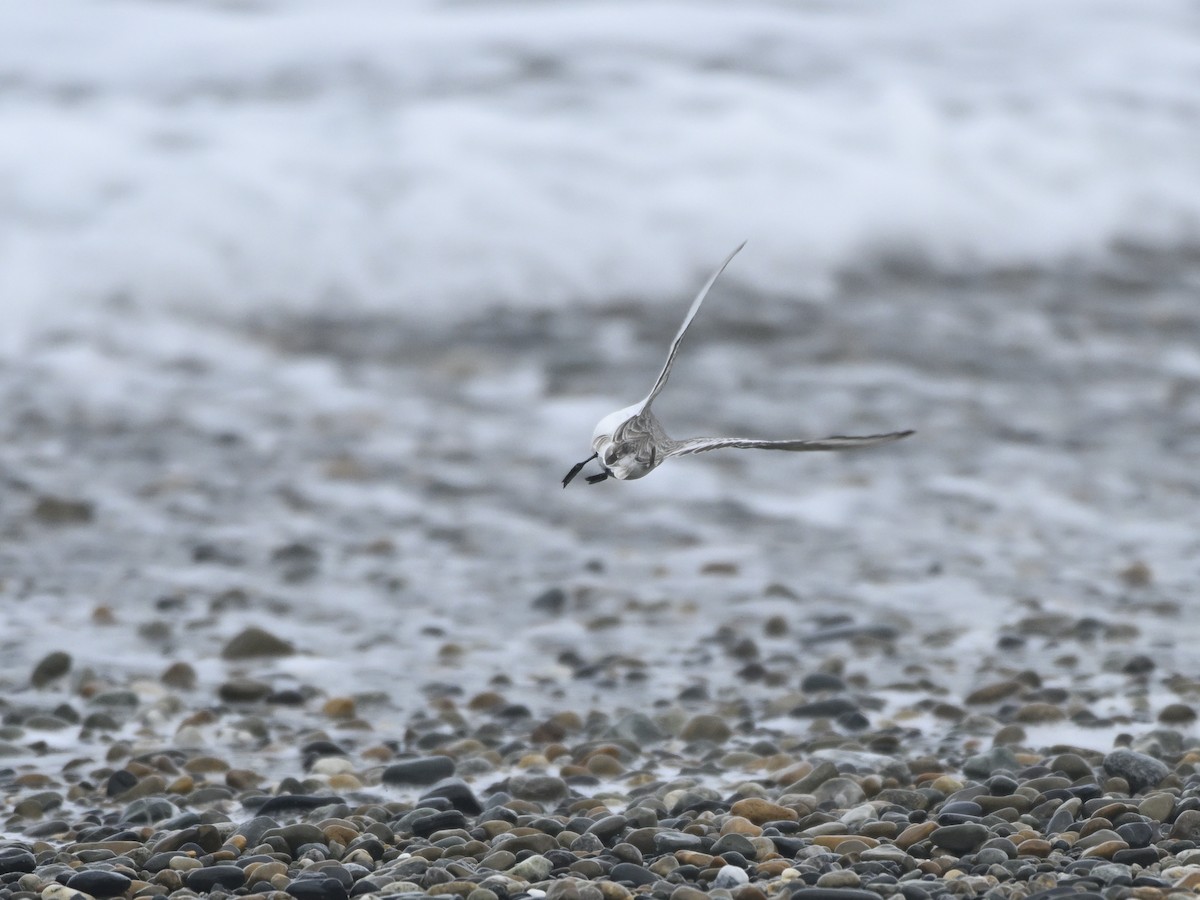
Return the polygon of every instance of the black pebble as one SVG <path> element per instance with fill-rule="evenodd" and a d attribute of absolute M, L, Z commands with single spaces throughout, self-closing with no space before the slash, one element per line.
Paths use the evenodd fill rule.
<path fill-rule="evenodd" d="M 1116 832 L 1133 848 L 1144 848 L 1149 846 L 1154 836 L 1154 828 L 1146 822 L 1131 822 L 1117 827 Z"/>
<path fill-rule="evenodd" d="M 566 605 L 567 597 L 564 589 L 553 587 L 548 589 L 536 597 L 531 604 L 531 608 L 537 611 L 544 612 L 556 615 L 562 613 Z"/>
<path fill-rule="evenodd" d="M 1155 847 L 1149 846 L 1134 847 L 1118 850 L 1112 857 L 1113 862 L 1125 865 L 1138 865 L 1145 867 L 1157 864 L 1160 858 L 1159 852 Z"/>
<path fill-rule="evenodd" d="M 322 878 L 307 878 L 294 880 L 288 885 L 287 892 L 300 900 L 348 900 L 349 895 L 344 885 L 337 878 L 329 877 Z"/>
<path fill-rule="evenodd" d="M 187 888 L 198 893 L 209 893 L 215 888 L 224 888 L 232 890 L 242 887 L 245 882 L 245 872 L 236 865 L 225 864 L 190 870 L 187 874 L 185 881 Z"/>
<path fill-rule="evenodd" d="M 468 815 L 479 815 L 482 811 L 482 806 L 470 787 L 463 780 L 456 778 L 447 778 L 433 786 L 430 790 L 420 797 L 420 801 L 424 801 L 430 798 L 438 797 L 448 800 L 454 808 Z"/>
<path fill-rule="evenodd" d="M 807 675 L 801 680 L 800 688 L 803 692 L 808 693 L 823 691 L 843 691 L 847 688 L 845 682 L 839 677 L 832 674 L 820 672 L 815 672 Z"/>
<path fill-rule="evenodd" d="M 658 880 L 658 876 L 645 867 L 630 862 L 622 862 L 614 866 L 609 874 L 610 880 L 620 882 L 629 882 L 636 886 L 653 884 Z M 873 900 L 879 900 L 876 896 Z"/>
<path fill-rule="evenodd" d="M 28 851 L 18 848 L 5 848 L 0 851 L 0 874 L 5 874 L 17 872 L 22 873 L 33 872 L 36 866 L 35 856 Z"/>
<path fill-rule="evenodd" d="M 344 802 L 342 798 L 337 796 L 321 796 L 298 794 L 282 794 L 268 798 L 257 810 L 258 816 L 267 816 L 283 811 L 306 811 L 332 804 Z"/>
<path fill-rule="evenodd" d="M 451 758 L 444 756 L 430 756 L 417 759 L 402 761 L 386 767 L 381 778 L 384 784 L 433 784 L 454 774 L 456 767 L 455 763 Z"/>
<path fill-rule="evenodd" d="M 72 875 L 66 883 L 67 888 L 89 894 L 98 898 L 115 896 L 124 894 L 131 884 L 131 878 L 114 871 L 95 869 L 79 871 Z"/>
<path fill-rule="evenodd" d="M 107 780 L 105 788 L 106 796 L 110 797 L 116 797 L 126 792 L 138 783 L 138 778 L 132 773 L 125 769 L 120 769 L 112 773 Z"/>
<path fill-rule="evenodd" d="M 792 891 L 790 896 L 796 900 L 879 900 L 880 894 L 868 890 L 845 888 L 832 888 L 802 887 Z"/>
<path fill-rule="evenodd" d="M 843 697 L 832 697 L 798 705 L 789 711 L 789 716 L 801 718 L 836 718 L 844 714 L 859 712 L 858 706 L 853 700 Z"/>
<path fill-rule="evenodd" d="M 411 824 L 413 834 L 418 837 L 426 837 L 438 831 L 457 828 L 465 828 L 467 820 L 464 814 L 458 810 L 447 810 L 414 819 Z"/>

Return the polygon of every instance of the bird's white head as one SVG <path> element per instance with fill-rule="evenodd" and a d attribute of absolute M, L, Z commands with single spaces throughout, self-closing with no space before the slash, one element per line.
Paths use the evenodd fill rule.
<path fill-rule="evenodd" d="M 625 434 L 631 429 L 622 427 L 641 414 L 643 404 L 639 403 L 614 412 L 601 419 L 593 432 L 592 445 L 602 466 L 610 476 L 620 480 L 631 480 L 644 477 L 660 462 L 652 451 L 647 457 L 645 440 L 638 440 L 639 434 Z"/>

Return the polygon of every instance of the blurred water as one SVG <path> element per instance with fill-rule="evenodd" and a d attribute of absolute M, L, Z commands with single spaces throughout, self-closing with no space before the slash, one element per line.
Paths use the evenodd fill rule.
<path fill-rule="evenodd" d="M 36 4 L 6 3 L 0 10 L 0 285 L 12 336 L 21 317 L 66 318 L 104 301 L 241 313 L 276 307 L 326 313 L 369 309 L 453 320 L 490 308 L 553 309 L 675 295 L 744 237 L 754 250 L 729 277 L 760 292 L 828 297 L 841 273 L 892 262 L 956 272 L 1108 265 L 1117 244 L 1167 251 L 1196 246 L 1200 228 L 1200 117 L 1193 88 L 1200 74 L 1200 11 L 1185 0 L 956 3 L 633 3 L 611 0 L 563 5 L 521 2 L 183 2 L 63 0 L 51 16 Z"/>

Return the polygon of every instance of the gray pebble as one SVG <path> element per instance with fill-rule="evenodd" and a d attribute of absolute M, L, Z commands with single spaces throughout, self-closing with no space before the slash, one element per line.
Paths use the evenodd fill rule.
<path fill-rule="evenodd" d="M 730 832 L 720 837 L 708 852 L 714 855 L 721 855 L 731 852 L 739 853 L 751 861 L 757 857 L 757 849 L 750 839 L 744 835 L 736 832 Z"/>
<path fill-rule="evenodd" d="M 844 777 L 829 778 L 816 787 L 812 792 L 820 803 L 828 802 L 833 804 L 835 808 L 844 809 L 855 806 L 865 800 L 866 796 L 863 790 L 854 780 Z"/>
<path fill-rule="evenodd" d="M 454 775 L 456 768 L 454 760 L 445 756 L 430 756 L 417 759 L 401 761 L 388 766 L 382 774 L 383 784 L 434 784 L 440 780 Z"/>
<path fill-rule="evenodd" d="M 1005 746 L 996 746 L 985 752 L 968 757 L 963 764 L 963 771 L 965 775 L 975 778 L 987 778 L 1000 770 L 1015 771 L 1021 768 L 1020 764 L 1012 750 Z"/>
<path fill-rule="evenodd" d="M 259 627 L 252 626 L 245 629 L 227 642 L 221 652 L 223 658 L 229 660 L 238 660 L 265 657 L 291 656 L 297 651 L 292 644 Z"/>
<path fill-rule="evenodd" d="M 94 897 L 111 897 L 123 894 L 130 886 L 132 882 L 130 878 L 118 872 L 101 869 L 86 869 L 77 872 L 68 879 L 66 886 L 72 890 L 79 891 Z"/>
<path fill-rule="evenodd" d="M 568 787 L 563 779 L 556 776 L 532 774 L 512 775 L 508 781 L 508 790 L 515 798 L 543 803 L 550 803 L 566 796 L 568 792 Z"/>
<path fill-rule="evenodd" d="M 733 889 L 749 882 L 749 876 L 747 872 L 739 867 L 727 864 L 721 867 L 716 877 L 710 885 L 714 888 Z"/>
<path fill-rule="evenodd" d="M 970 852 L 978 847 L 991 836 L 987 827 L 977 823 L 961 823 L 936 828 L 930 835 L 930 840 L 935 846 L 955 852 L 962 853 Z"/>
<path fill-rule="evenodd" d="M 1162 762 L 1148 755 L 1124 748 L 1118 748 L 1105 755 L 1103 763 L 1104 770 L 1108 775 L 1124 778 L 1133 793 L 1141 792 L 1157 786 L 1169 773 L 1168 767 Z"/>
<path fill-rule="evenodd" d="M 517 863 L 507 871 L 512 876 L 530 882 L 538 882 L 548 878 L 553 868 L 553 864 L 544 855 L 534 854 Z"/>
<path fill-rule="evenodd" d="M 72 656 L 60 649 L 46 654 L 33 668 L 30 680 L 33 687 L 38 688 L 44 687 L 68 673 L 72 664 Z"/>

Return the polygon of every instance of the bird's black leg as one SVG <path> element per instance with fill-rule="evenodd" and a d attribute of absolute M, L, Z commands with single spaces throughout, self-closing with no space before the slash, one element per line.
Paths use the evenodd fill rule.
<path fill-rule="evenodd" d="M 592 456 L 577 464 L 572 468 L 564 478 L 562 482 L 563 487 L 565 488 L 581 470 L 585 465 L 593 459 L 597 458 L 598 453 L 593 453 Z"/>
<path fill-rule="evenodd" d="M 607 470 L 590 476 L 585 479 L 588 484 L 594 484 L 599 483 L 609 478 L 611 473 Z"/>

